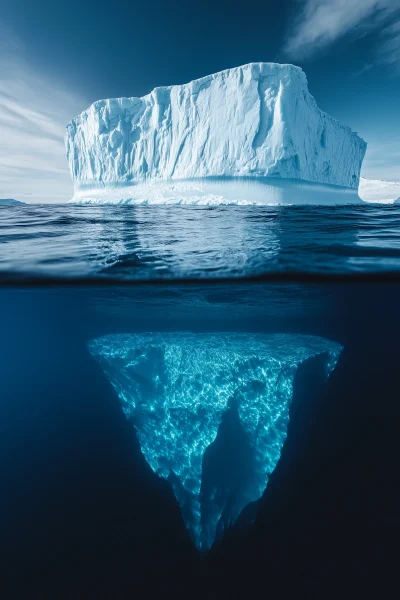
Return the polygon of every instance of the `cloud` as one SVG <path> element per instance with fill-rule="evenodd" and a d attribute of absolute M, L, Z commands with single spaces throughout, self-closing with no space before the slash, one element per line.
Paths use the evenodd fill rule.
<path fill-rule="evenodd" d="M 386 64 L 392 66 L 396 74 L 400 75 L 400 16 L 398 20 L 384 28 L 382 35 L 382 39 L 377 56 L 377 63 Z"/>
<path fill-rule="evenodd" d="M 301 9 L 293 25 L 284 47 L 285 55 L 293 59 L 304 59 L 324 49 L 337 40 L 349 33 L 360 35 L 373 31 L 379 31 L 380 42 L 376 52 L 375 63 L 390 65 L 400 72 L 400 0 L 300 0 Z"/>
<path fill-rule="evenodd" d="M 65 154 L 64 137 L 65 125 L 88 105 L 87 101 L 62 88 L 59 82 L 36 73 L 26 59 L 24 49 L 19 40 L 8 29 L 0 28 L 0 198 L 13 198 L 29 202 L 64 202 L 72 197 L 72 185 Z"/>
<path fill-rule="evenodd" d="M 393 133 L 392 135 L 373 137 L 368 141 L 368 146 L 366 156 L 363 163 L 361 175 L 366 178 L 371 179 L 382 179 L 394 181 L 400 181 L 400 134 Z"/>

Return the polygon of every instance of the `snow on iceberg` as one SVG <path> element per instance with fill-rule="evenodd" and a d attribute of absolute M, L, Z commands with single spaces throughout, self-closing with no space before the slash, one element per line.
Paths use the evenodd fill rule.
<path fill-rule="evenodd" d="M 143 455 L 153 471 L 170 482 L 181 509 L 186 526 L 196 546 L 205 552 L 222 532 L 233 523 L 248 504 L 260 498 L 279 459 L 286 436 L 295 375 L 299 366 L 312 357 L 320 356 L 322 360 L 323 378 L 327 378 L 336 365 L 342 348 L 339 344 L 316 336 L 282 334 L 190 333 L 169 333 L 115 334 L 93 340 L 89 344 L 90 353 L 100 364 L 116 391 L 125 414 L 135 426 Z M 225 463 L 217 451 L 207 477 L 203 477 L 206 456 L 218 436 L 221 445 L 221 430 L 229 420 L 237 424 L 225 437 Z"/>
<path fill-rule="evenodd" d="M 73 201 L 105 203 L 187 203 L 210 204 L 231 203 L 242 204 L 351 203 L 359 201 L 357 192 L 360 170 L 367 144 L 351 130 L 320 110 L 308 90 L 306 76 L 298 66 L 270 63 L 252 63 L 205 77 L 184 85 L 156 88 L 143 98 L 123 98 L 98 101 L 67 125 L 66 150 L 75 190 Z"/>
<path fill-rule="evenodd" d="M 359 193 L 360 197 L 364 202 L 382 204 L 392 204 L 400 199 L 400 181 L 369 180 L 364 178 L 360 178 Z"/>

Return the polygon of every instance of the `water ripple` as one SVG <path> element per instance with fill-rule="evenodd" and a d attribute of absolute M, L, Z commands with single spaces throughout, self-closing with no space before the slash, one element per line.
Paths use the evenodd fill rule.
<path fill-rule="evenodd" d="M 400 206 L 310 207 L 236 207 L 232 206 L 210 207 L 170 206 L 166 207 L 122 206 L 25 205 L 0 208 L 0 269 L 2 281 L 40 278 L 49 280 L 59 278 L 112 281 L 254 277 L 277 274 L 344 275 L 388 272 L 400 275 Z"/>

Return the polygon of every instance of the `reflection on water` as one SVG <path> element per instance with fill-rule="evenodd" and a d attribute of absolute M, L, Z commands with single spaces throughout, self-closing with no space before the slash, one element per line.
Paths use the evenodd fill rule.
<path fill-rule="evenodd" d="M 0 262 L 3 279 L 11 275 L 80 278 L 100 277 L 111 281 L 136 279 L 251 276 L 267 273 L 301 273 L 334 274 L 399 270 L 400 264 L 400 206 L 298 207 L 154 207 L 128 206 L 120 207 L 59 205 L 49 206 L 31 206 L 4 207 L 0 208 L 0 241 L 3 245 Z"/>

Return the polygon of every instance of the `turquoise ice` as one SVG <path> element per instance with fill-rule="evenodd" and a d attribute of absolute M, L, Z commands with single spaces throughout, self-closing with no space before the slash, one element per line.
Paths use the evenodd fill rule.
<path fill-rule="evenodd" d="M 335 366 L 342 348 L 339 344 L 320 337 L 288 334 L 188 333 L 111 334 L 89 342 L 89 348 L 92 355 L 100 364 L 115 389 L 127 417 L 135 426 L 143 455 L 154 472 L 170 481 L 182 511 L 186 526 L 196 546 L 203 552 L 210 547 L 219 533 L 236 520 L 245 506 L 261 497 L 267 485 L 268 477 L 277 464 L 286 435 L 295 374 L 299 365 L 308 359 L 320 355 L 325 355 L 324 364 L 327 378 Z M 251 454 L 251 466 L 239 489 L 231 490 L 203 489 L 203 459 L 207 450 L 216 439 L 222 421 L 227 412 L 234 410 Z"/>

